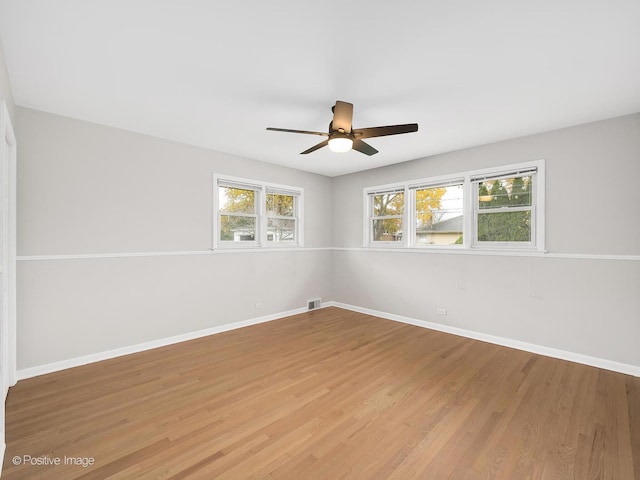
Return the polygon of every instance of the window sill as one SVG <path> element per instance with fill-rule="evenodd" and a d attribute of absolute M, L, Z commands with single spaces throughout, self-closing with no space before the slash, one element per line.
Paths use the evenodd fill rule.
<path fill-rule="evenodd" d="M 280 252 L 317 250 L 317 248 L 307 247 L 300 245 L 270 245 L 266 246 L 218 246 L 211 249 L 213 254 L 254 253 Z"/>
<path fill-rule="evenodd" d="M 548 251 L 528 248 L 499 248 L 477 247 L 449 246 L 418 246 L 410 247 L 389 245 L 385 246 L 373 245 L 375 246 L 366 246 L 358 248 L 335 248 L 336 250 L 355 251 L 372 251 L 402 253 L 443 254 L 473 255 L 496 256 L 515 256 L 540 257 L 545 255 Z"/>

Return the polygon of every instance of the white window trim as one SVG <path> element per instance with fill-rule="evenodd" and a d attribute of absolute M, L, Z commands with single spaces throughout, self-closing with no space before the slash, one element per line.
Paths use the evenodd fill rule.
<path fill-rule="evenodd" d="M 545 252 L 545 159 L 474 170 L 448 175 L 430 177 L 363 188 L 363 244 L 365 248 L 393 248 L 397 249 L 408 248 L 432 250 L 455 251 L 465 250 L 470 251 L 522 251 Z M 535 219 L 532 225 L 532 241 L 525 244 L 512 242 L 477 242 L 475 238 L 477 234 L 476 229 L 474 196 L 476 185 L 471 179 L 484 176 L 514 175 L 521 170 L 536 169 L 536 179 L 532 193 L 535 202 L 531 209 Z M 464 199 L 463 245 L 415 245 L 415 231 L 414 218 L 416 214 L 415 191 L 418 187 L 443 185 L 452 182 L 462 183 Z M 395 190 L 405 190 L 405 205 L 403 219 L 403 238 L 402 242 L 373 242 L 370 224 L 370 194 Z"/>
<path fill-rule="evenodd" d="M 269 184 L 265 186 L 264 217 L 266 245 L 273 248 L 282 248 L 302 246 L 302 231 L 301 226 L 302 222 L 303 200 L 302 188 L 293 187 L 281 185 Z M 270 219 L 294 220 L 295 226 L 295 242 L 268 241 L 268 223 Z M 294 216 L 269 215 L 266 209 L 266 199 L 269 194 L 289 195 L 295 197 L 294 202 Z"/>
<path fill-rule="evenodd" d="M 472 249 L 483 250 L 491 250 L 530 251 L 545 252 L 545 159 L 489 168 L 467 172 L 470 185 L 470 194 L 468 198 L 471 228 L 470 240 Z M 470 180 L 485 175 L 495 177 L 517 175 L 519 171 L 529 170 L 536 169 L 534 187 L 532 191 L 533 200 L 531 208 L 525 210 L 531 210 L 534 220 L 531 225 L 532 231 L 532 241 L 524 243 L 508 242 L 480 242 L 476 240 L 477 235 L 476 222 L 477 208 L 475 202 L 477 183 Z M 513 206 L 507 211 L 516 211 Z"/>
<path fill-rule="evenodd" d="M 303 187 L 298 187 L 214 173 L 213 178 L 213 235 L 212 246 L 213 250 L 222 249 L 251 249 L 261 248 L 275 249 L 304 247 L 304 191 Z M 219 241 L 220 210 L 218 186 L 221 182 L 257 191 L 256 228 L 256 240 L 244 242 Z M 269 218 L 281 218 L 272 216 L 267 217 L 266 204 L 267 193 L 281 193 L 296 196 L 295 206 L 296 242 L 284 242 L 268 241 L 267 227 Z M 252 214 L 236 214 L 240 216 L 255 216 Z"/>
<path fill-rule="evenodd" d="M 421 189 L 455 185 L 462 185 L 463 189 L 463 198 L 467 199 L 466 188 L 466 181 L 465 177 L 458 175 L 450 176 L 444 176 L 434 177 L 416 182 L 412 182 L 407 185 L 410 192 L 410 218 L 408 218 L 409 224 L 410 236 L 407 241 L 410 248 L 445 249 L 458 250 L 464 247 L 464 245 L 434 245 L 416 244 L 416 238 L 417 233 L 416 228 L 417 205 L 416 192 Z M 463 225 L 463 242 L 466 241 L 466 225 Z M 463 222 L 466 221 L 466 215 L 463 215 Z M 465 213 L 465 205 L 463 205 L 463 213 Z"/>
<path fill-rule="evenodd" d="M 408 218 L 407 215 L 409 203 L 407 186 L 402 184 L 389 184 L 364 189 L 364 213 L 363 217 L 364 221 L 364 245 L 371 247 L 386 247 L 397 248 L 406 247 L 408 240 L 407 229 L 403 228 L 403 232 L 402 241 L 374 241 L 372 237 L 372 232 L 371 223 L 374 218 L 402 218 L 402 223 L 403 227 L 407 225 Z M 369 195 L 377 193 L 383 194 L 395 192 L 404 192 L 404 200 L 403 215 L 399 216 L 373 217 L 372 206 L 369 201 Z"/>

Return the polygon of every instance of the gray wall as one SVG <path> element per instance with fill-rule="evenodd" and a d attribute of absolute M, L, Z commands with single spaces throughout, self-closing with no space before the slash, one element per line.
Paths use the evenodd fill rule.
<path fill-rule="evenodd" d="M 189 251 L 209 250 L 212 246 L 212 189 L 214 172 L 270 182 L 303 187 L 305 191 L 305 245 L 309 247 L 329 247 L 331 243 L 331 212 L 326 200 L 331 191 L 331 179 L 326 177 L 116 129 L 19 107 L 18 112 L 19 168 L 18 255 L 87 254 L 128 252 Z"/>
<path fill-rule="evenodd" d="M 638 366 L 640 359 L 640 256 L 640 189 L 636 187 L 640 172 L 640 114 L 628 116 L 454 152 L 341 177 L 334 180 L 334 246 L 342 249 L 334 253 L 335 301 L 510 339 Z M 528 257 L 363 251 L 362 192 L 363 187 L 453 173 L 546 158 L 546 246 L 551 255 L 540 258 Z M 447 317 L 436 315 L 436 308 L 447 308 Z M 624 256 L 620 259 L 601 258 L 597 255 Z"/>
<path fill-rule="evenodd" d="M 18 262 L 18 370 L 303 307 L 308 298 L 320 296 L 327 300 L 331 297 L 331 250 L 321 250 L 331 245 L 331 210 L 327 202 L 331 192 L 331 179 L 317 175 L 18 107 L 18 256 L 24 258 Z M 210 251 L 212 244 L 213 172 L 303 187 L 305 196 L 305 244 L 308 248 L 300 251 L 107 258 L 23 259 L 31 256 Z"/>
<path fill-rule="evenodd" d="M 640 261 L 640 217 L 636 211 L 640 201 L 640 114 L 633 115 L 431 157 L 334 179 L 18 107 L 17 128 L 19 146 L 18 277 L 18 369 L 29 368 L 302 307 L 306 299 L 317 296 L 343 303 L 640 367 Z M 547 257 L 525 257 L 379 251 L 362 249 L 362 187 L 543 158 L 547 161 Z M 305 191 L 305 241 L 308 248 L 294 251 L 218 254 L 195 254 L 212 247 L 212 176 L 214 172 L 303 187 Z M 171 251 L 194 252 L 190 255 L 98 258 L 26 259 L 32 256 L 55 255 L 150 253 Z M 449 310 L 446 317 L 436 315 L 437 307 Z"/>
<path fill-rule="evenodd" d="M 331 251 L 308 251 L 234 254 L 20 261 L 18 271 L 18 370 L 147 342 L 304 307 L 307 299 L 319 296 L 330 299 Z M 255 303 L 262 303 L 263 309 L 255 309 Z"/>
<path fill-rule="evenodd" d="M 12 92 L 7 68 L 2 44 L 0 41 L 0 100 L 5 100 L 7 103 L 7 108 L 13 124 L 15 125 L 15 105 Z"/>
<path fill-rule="evenodd" d="M 640 175 L 640 113 L 612 119 L 458 151 L 336 178 L 334 182 L 334 245 L 340 247 L 362 247 L 362 191 L 364 187 L 461 172 L 495 166 L 541 159 L 546 159 L 546 249 L 552 253 L 566 253 L 640 255 L 640 218 L 637 214 L 637 207 L 640 203 L 640 189 L 635 185 Z"/>

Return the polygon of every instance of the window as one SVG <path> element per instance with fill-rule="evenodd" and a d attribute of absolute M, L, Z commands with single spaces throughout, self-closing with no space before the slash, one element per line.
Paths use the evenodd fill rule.
<path fill-rule="evenodd" d="M 269 242 L 284 243 L 296 243 L 297 235 L 297 218 L 296 214 L 297 208 L 297 195 L 294 193 L 289 194 L 273 190 L 267 189 L 267 198 L 266 202 L 267 208 L 267 239 Z"/>
<path fill-rule="evenodd" d="M 219 231 L 220 235 L 219 240 L 223 242 L 256 242 L 256 232 L 259 226 L 258 221 L 258 209 L 257 209 L 260 191 L 253 188 L 221 184 L 218 188 L 219 208 Z"/>
<path fill-rule="evenodd" d="M 530 246 L 535 244 L 535 213 L 534 201 L 536 170 L 498 176 L 485 176 L 472 179 L 474 195 L 475 244 L 515 246 L 519 245 Z"/>
<path fill-rule="evenodd" d="M 404 212 L 405 208 L 405 194 L 404 189 L 383 192 L 374 192 L 370 193 L 371 198 L 370 205 L 370 212 L 369 221 L 371 233 L 371 241 L 385 243 L 402 241 Z"/>
<path fill-rule="evenodd" d="M 365 245 L 373 246 L 466 248 L 529 249 L 544 250 L 544 160 L 539 161 L 462 173 L 453 176 L 425 179 L 364 189 L 366 214 Z"/>
<path fill-rule="evenodd" d="M 463 180 L 455 180 L 450 182 L 416 187 L 412 188 L 415 206 L 414 225 L 414 245 L 463 245 L 464 205 Z"/>
<path fill-rule="evenodd" d="M 268 246 L 302 246 L 301 214 L 303 189 L 293 187 L 268 184 L 261 182 L 214 175 L 214 203 L 217 214 L 217 219 L 214 226 L 214 248 L 222 247 L 253 246 L 257 247 Z"/>

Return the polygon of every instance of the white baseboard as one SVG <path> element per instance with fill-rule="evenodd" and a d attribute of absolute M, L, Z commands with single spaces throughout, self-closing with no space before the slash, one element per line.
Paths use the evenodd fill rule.
<path fill-rule="evenodd" d="M 19 370 L 16 374 L 18 380 L 25 379 L 70 368 L 76 367 L 117 357 L 161 347 L 207 336 L 232 330 L 275 320 L 285 317 L 306 312 L 307 308 L 301 308 L 222 325 L 160 339 L 92 354 Z"/>
<path fill-rule="evenodd" d="M 495 336 L 473 331 L 398 315 L 338 302 L 327 302 L 322 306 L 333 306 L 386 319 L 469 338 L 507 347 L 555 358 L 613 371 L 633 376 L 640 377 L 640 366 L 632 365 L 553 348 L 519 341 L 507 338 Z"/>
<path fill-rule="evenodd" d="M 4 456 L 6 448 L 6 444 L 3 440 L 0 444 L 0 477 L 3 467 Z"/>
<path fill-rule="evenodd" d="M 2 394 L 2 406 L 4 413 L 0 416 L 2 420 L 0 427 L 0 477 L 1 475 L 3 466 L 4 456 L 6 448 L 5 437 L 5 429 L 6 399 L 8 391 L 8 386 Z"/>
<path fill-rule="evenodd" d="M 640 378 L 640 366 L 631 365 L 600 358 L 506 338 L 430 322 L 339 302 L 330 301 L 322 303 L 322 308 L 333 306 L 386 319 L 456 335 L 529 352 L 635 376 Z M 218 326 L 134 345 L 28 368 L 17 371 L 17 379 L 20 380 L 113 358 L 173 344 L 244 327 L 258 324 L 306 312 L 307 308 L 300 308 L 274 314 Z"/>

